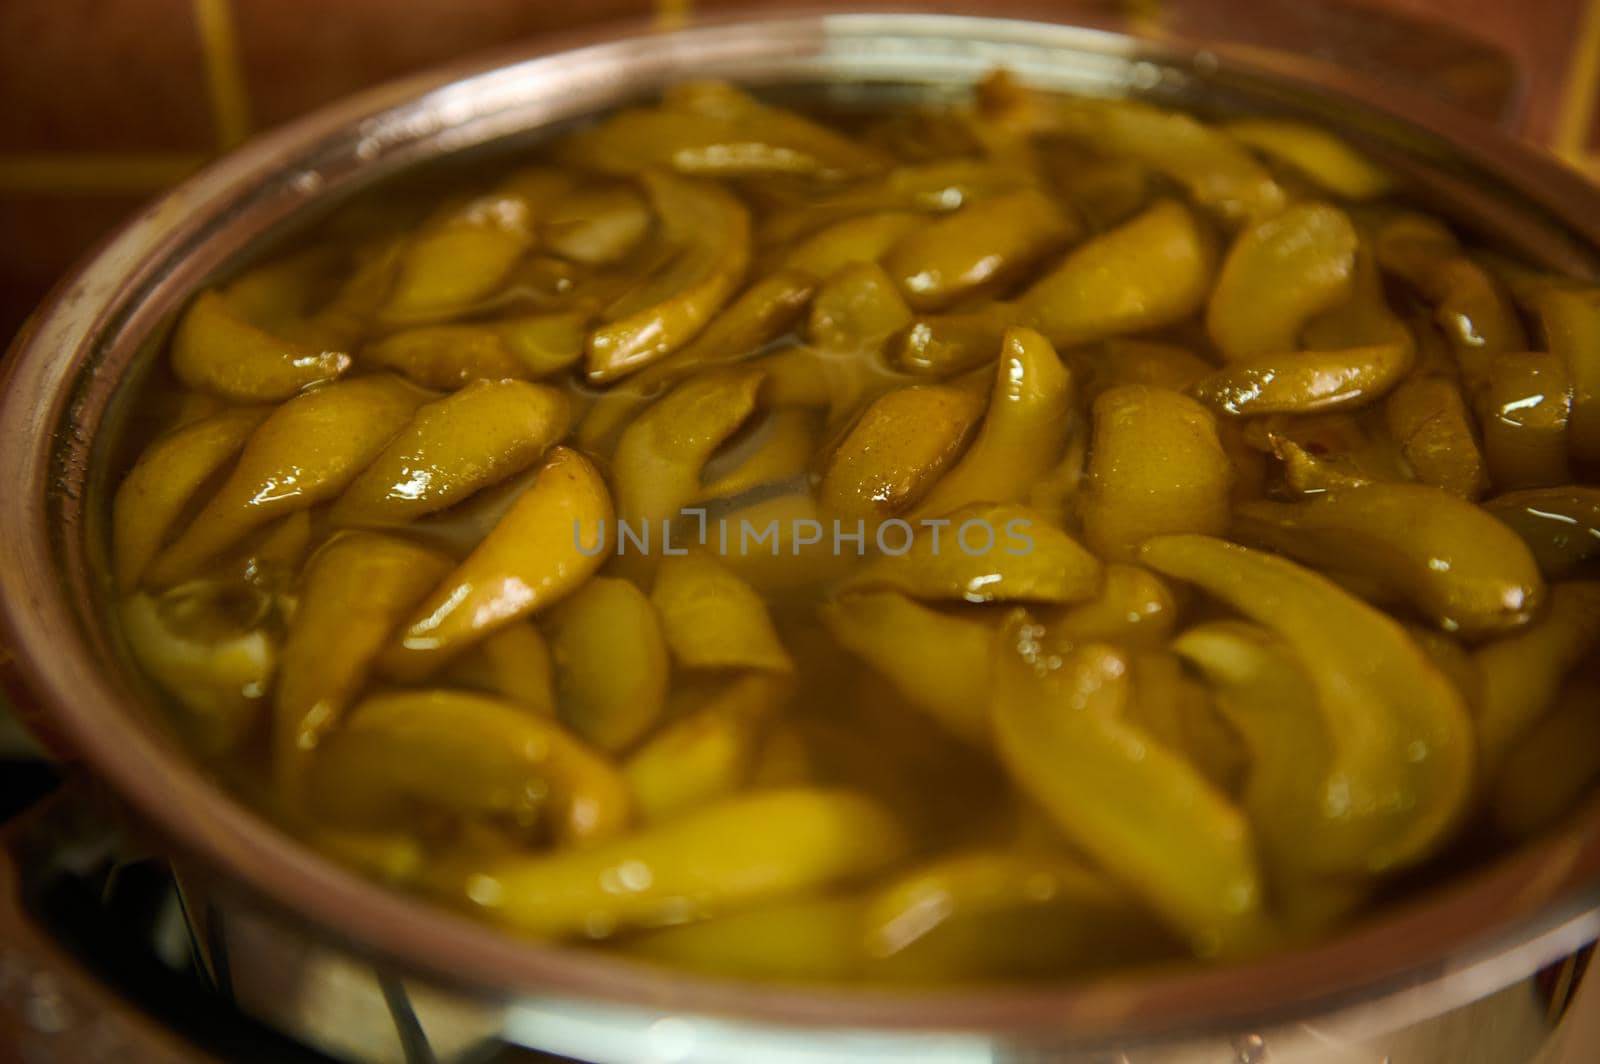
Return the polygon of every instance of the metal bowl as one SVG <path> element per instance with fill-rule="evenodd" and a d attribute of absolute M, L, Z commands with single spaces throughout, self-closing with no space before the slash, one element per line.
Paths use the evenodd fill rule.
<path fill-rule="evenodd" d="M 615 956 L 525 941 L 368 882 L 318 856 L 226 796 L 149 714 L 104 617 L 108 458 L 135 379 L 186 296 L 273 234 L 390 175 L 459 153 L 515 146 L 560 123 L 603 111 L 686 77 L 715 77 L 852 104 L 960 91 L 998 65 L 1039 86 L 1100 95 L 1136 95 L 1207 111 L 1287 114 L 1330 126 L 1411 177 L 1421 196 L 1504 245 L 1549 266 L 1600 275 L 1600 200 L 1593 188 L 1536 153 L 1444 106 L 1404 96 L 1308 60 L 1193 48 L 1044 23 L 946 15 L 836 14 L 755 19 L 593 41 L 551 54 L 523 54 L 387 86 L 253 141 L 145 209 L 59 288 L 16 342 L 0 386 L 0 466 L 12 480 L 0 513 L 0 632 L 42 732 L 65 756 L 86 766 L 158 833 L 183 866 L 211 941 L 227 943 L 239 999 L 304 1036 L 352 1055 L 403 1055 L 419 1030 L 438 1048 L 492 1036 L 597 1060 L 802 1058 L 827 1053 L 842 1059 L 1254 1060 L 1263 1039 L 1276 1060 L 1379 1060 L 1387 1046 L 1462 1019 L 1600 933 L 1600 807 L 1573 817 L 1559 830 L 1440 891 L 1390 910 L 1323 944 L 1245 964 L 1109 977 L 1067 985 L 893 992 L 758 985 L 669 973 Z M 375 1001 L 394 1012 L 399 995 L 404 1030 L 365 1033 Z M 1414 1046 L 1406 1061 L 1476 1059 L 1457 1044 L 1447 1057 Z M 1360 1057 L 1316 1055 L 1361 1045 Z"/>

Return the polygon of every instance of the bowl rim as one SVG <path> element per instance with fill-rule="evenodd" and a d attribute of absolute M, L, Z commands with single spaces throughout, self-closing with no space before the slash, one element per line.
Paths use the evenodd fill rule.
<path fill-rule="evenodd" d="M 652 84 L 640 71 L 685 70 L 709 49 L 733 68 L 885 35 L 1038 41 L 1040 46 L 1276 79 L 1314 88 L 1339 106 L 1363 108 L 1409 127 L 1418 125 L 1567 225 L 1587 249 L 1600 248 L 1596 189 L 1526 146 L 1435 103 L 1300 58 L 1236 49 L 1148 41 L 1052 22 L 892 11 L 843 14 L 764 13 L 713 20 L 679 30 L 618 35 L 614 27 L 572 34 L 471 59 L 368 90 L 248 142 L 146 207 L 64 279 L 15 340 L 0 377 L 0 467 L 20 479 L 19 504 L 0 507 L 0 639 L 14 651 L 13 669 L 51 744 L 107 781 L 160 834 L 248 895 L 315 927 L 321 936 L 448 985 L 499 998 L 580 999 L 653 1012 L 686 1011 L 758 1026 L 845 1027 L 907 1032 L 979 1031 L 1013 1037 L 1047 1031 L 1080 1044 L 1217 1031 L 1359 1006 L 1363 1028 L 1444 1011 L 1525 974 L 1600 935 L 1600 803 L 1553 834 L 1448 887 L 1318 945 L 1222 968 L 1113 975 L 1065 984 L 900 992 L 751 983 L 667 971 L 630 959 L 523 939 L 357 876 L 298 842 L 225 793 L 186 754 L 139 723 L 101 667 L 107 652 L 80 589 L 92 586 L 79 499 L 93 440 L 83 418 L 118 385 L 83 371 L 117 343 L 131 346 L 199 273 L 195 253 L 221 263 L 250 240 L 221 237 L 229 212 L 277 210 L 317 192 L 339 166 L 369 165 L 368 178 L 415 162 L 416 136 L 447 137 L 472 92 L 517 92 L 516 79 L 600 79 L 589 86 L 636 88 Z M 168 266 L 187 250 L 193 267 L 180 277 Z M 80 516 L 62 524 L 59 505 Z"/>

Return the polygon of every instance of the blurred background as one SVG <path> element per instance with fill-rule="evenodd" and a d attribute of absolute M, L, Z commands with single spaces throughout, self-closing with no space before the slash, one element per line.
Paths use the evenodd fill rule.
<path fill-rule="evenodd" d="M 148 198 L 248 136 L 366 86 L 441 62 L 530 37 L 560 34 L 630 18 L 668 27 L 762 5 L 744 0 L 289 0 L 0 0 L 0 342 L 8 340 L 52 283 L 101 236 Z M 1600 176 L 1600 140 L 1593 127 L 1600 52 L 1600 0 L 1035 0 L 1001 7 L 1047 17 L 1134 26 L 1142 32 L 1291 48 L 1435 92 L 1548 148 L 1573 165 Z M 828 4 L 802 0 L 801 7 L 893 7 L 891 3 Z M 968 3 L 969 10 L 995 10 L 995 5 Z"/>

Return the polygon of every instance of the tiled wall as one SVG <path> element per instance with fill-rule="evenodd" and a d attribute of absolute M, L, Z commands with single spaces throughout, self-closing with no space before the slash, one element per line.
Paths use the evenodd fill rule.
<path fill-rule="evenodd" d="M 120 0 L 0 0 L 0 341 L 9 336 L 46 289 L 95 239 L 149 196 L 249 134 L 367 85 L 466 53 L 585 24 L 631 18 L 667 25 L 754 5 L 744 0 Z M 1527 92 L 1521 127 L 1525 135 L 1556 148 L 1577 165 L 1600 167 L 1592 153 L 1593 95 L 1600 56 L 1600 0 L 1058 0 L 1027 5 L 1049 16 L 1130 17 L 1143 31 L 1244 40 L 1297 40 L 1302 47 L 1385 71 L 1416 72 L 1471 104 L 1498 96 L 1506 70 L 1519 70 Z M 1404 27 L 1375 38 L 1364 2 L 1453 26 L 1447 34 Z M 1512 64 L 1482 61 L 1476 40 L 1508 54 Z"/>

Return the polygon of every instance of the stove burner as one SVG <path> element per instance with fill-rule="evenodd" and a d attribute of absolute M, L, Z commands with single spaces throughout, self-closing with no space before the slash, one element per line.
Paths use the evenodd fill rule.
<path fill-rule="evenodd" d="M 243 1013 L 227 994 L 226 956 L 213 948 L 209 969 L 170 867 L 158 857 L 123 855 L 106 838 L 105 827 L 72 794 L 56 793 L 61 773 L 35 758 L 0 758 L 0 831 L 13 838 L 22 875 L 21 903 L 31 922 L 123 1002 L 185 1041 L 198 1058 L 241 1064 L 331 1064 L 335 1059 L 296 1042 Z M 49 971 L 32 970 L 20 959 L 0 958 L 0 1020 L 7 1001 L 22 1000 L 24 1021 L 39 1034 L 44 1057 L 23 1047 L 0 1045 L 0 1057 L 15 1049 L 31 1064 L 112 1059 L 95 1049 L 110 1038 L 86 1017 L 74 1015 L 74 1003 L 56 991 Z M 390 981 L 384 990 L 406 1064 L 439 1064 L 399 982 Z M 559 1059 L 496 1043 L 453 1056 L 449 1064 L 536 1064 Z"/>

